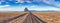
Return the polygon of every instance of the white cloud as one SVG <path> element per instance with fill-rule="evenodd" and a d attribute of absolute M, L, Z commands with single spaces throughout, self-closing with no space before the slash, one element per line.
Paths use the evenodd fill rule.
<path fill-rule="evenodd" d="M 51 10 L 60 11 L 60 9 L 53 7 L 49 6 L 45 7 L 37 6 L 31 5 L 33 6 L 26 7 L 30 10 L 34 10 L 41 11 Z"/>
<path fill-rule="evenodd" d="M 4 5 L 7 6 L 11 6 L 9 5 Z"/>
<path fill-rule="evenodd" d="M 58 2 L 54 2 L 56 3 L 52 4 L 58 7 L 60 7 L 60 3 Z"/>
<path fill-rule="evenodd" d="M 39 2 L 43 0 L 41 0 L 33 0 L 33 2 Z"/>
<path fill-rule="evenodd" d="M 4 7 L 5 8 L 0 8 L 0 11 L 23 11 L 24 9 L 24 7 L 19 8 L 11 7 L 6 8 Z"/>
<path fill-rule="evenodd" d="M 46 4 L 52 5 L 56 7 L 60 7 L 60 3 L 55 1 L 56 0 L 42 0 L 42 2 L 44 2 Z"/>
<path fill-rule="evenodd" d="M 0 5 L 0 8 L 7 7 L 11 6 L 9 5 Z"/>
<path fill-rule="evenodd" d="M 24 1 L 22 0 L 16 0 L 20 3 L 24 3 Z"/>
<path fill-rule="evenodd" d="M 26 1 L 27 3 L 31 3 L 31 1 Z"/>
<path fill-rule="evenodd" d="M 26 7 L 30 10 L 35 10 L 40 11 L 51 10 L 60 11 L 60 9 L 53 7 L 47 6 L 47 7 L 35 6 L 36 5 L 29 6 L 23 6 L 13 7 L 9 7 L 9 5 L 4 5 L 6 6 L 1 6 L 0 11 L 24 11 L 24 8 Z"/>
<path fill-rule="evenodd" d="M 29 7 L 29 10 L 33 10 L 42 11 L 51 10 L 60 11 L 60 9 L 53 7 L 48 6 L 46 7 L 36 6 L 33 6 Z"/>
<path fill-rule="evenodd" d="M 43 0 L 43 2 L 49 4 L 53 4 L 55 0 Z"/>
<path fill-rule="evenodd" d="M 19 9 L 15 8 L 17 9 L 13 8 L 0 8 L 0 11 L 20 11 L 20 9 Z"/>

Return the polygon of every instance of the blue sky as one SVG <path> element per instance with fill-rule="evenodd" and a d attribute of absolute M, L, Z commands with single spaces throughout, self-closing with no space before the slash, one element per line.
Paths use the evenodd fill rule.
<path fill-rule="evenodd" d="M 29 10 L 35 10 L 42 11 L 51 10 L 60 11 L 60 0 L 0 0 L 0 11 L 23 11 L 26 6 Z"/>

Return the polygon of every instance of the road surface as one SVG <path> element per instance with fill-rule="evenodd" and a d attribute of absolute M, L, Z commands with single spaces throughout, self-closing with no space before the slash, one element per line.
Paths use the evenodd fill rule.
<path fill-rule="evenodd" d="M 27 17 L 24 21 L 23 23 L 47 23 L 45 22 L 44 21 L 40 19 L 36 16 L 30 12 L 29 13 Z"/>

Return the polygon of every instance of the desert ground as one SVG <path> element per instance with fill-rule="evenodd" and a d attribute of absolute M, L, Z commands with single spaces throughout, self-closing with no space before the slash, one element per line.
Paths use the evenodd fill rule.
<path fill-rule="evenodd" d="M 18 16 L 27 12 L 0 12 L 0 21 L 3 20 L 5 20 L 13 17 Z"/>
<path fill-rule="evenodd" d="M 60 23 L 60 12 L 34 12 L 32 13 L 41 19 L 48 23 Z"/>
<path fill-rule="evenodd" d="M 39 18 L 48 23 L 60 23 L 60 12 L 31 12 Z M 8 19 L 13 17 L 18 16 L 22 14 L 26 13 L 28 12 L 0 12 L 0 21 Z M 19 19 L 18 20 L 19 22 Z M 16 21 L 15 20 L 15 22 L 16 22 Z"/>

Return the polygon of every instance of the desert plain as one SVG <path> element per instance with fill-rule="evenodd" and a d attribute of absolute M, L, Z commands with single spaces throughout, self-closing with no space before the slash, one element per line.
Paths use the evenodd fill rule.
<path fill-rule="evenodd" d="M 48 23 L 60 23 L 60 12 L 31 12 L 39 18 Z M 23 14 L 28 12 L 0 12 L 0 21 L 4 20 L 15 17 L 16 16 L 18 16 L 22 14 Z M 17 22 L 21 20 L 18 19 L 18 20 L 14 22 Z"/>

